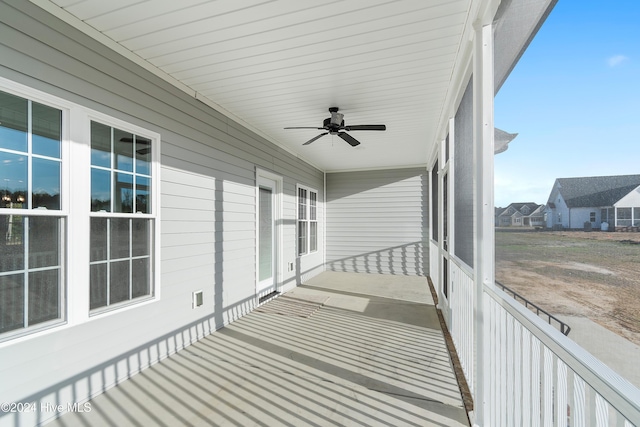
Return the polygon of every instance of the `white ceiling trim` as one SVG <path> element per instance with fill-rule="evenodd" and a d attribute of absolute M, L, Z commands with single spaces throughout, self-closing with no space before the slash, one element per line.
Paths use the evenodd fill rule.
<path fill-rule="evenodd" d="M 389 170 L 406 169 L 412 169 L 419 168 L 427 170 L 427 166 L 423 163 L 418 164 L 407 165 L 395 166 L 388 166 L 360 168 L 349 169 L 329 170 L 323 171 L 326 173 L 333 173 L 354 172 L 379 171 Z"/>

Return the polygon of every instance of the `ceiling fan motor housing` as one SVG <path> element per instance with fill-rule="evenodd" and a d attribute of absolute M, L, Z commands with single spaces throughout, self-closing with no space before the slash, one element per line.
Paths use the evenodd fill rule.
<path fill-rule="evenodd" d="M 338 122 L 334 121 L 333 117 L 329 118 L 326 118 L 323 122 L 323 128 L 330 131 L 331 135 L 337 133 L 340 129 L 344 128 L 344 121 L 340 116 L 340 121 Z M 342 114 L 338 115 L 342 116 Z"/>
<path fill-rule="evenodd" d="M 331 114 L 331 118 L 327 119 L 330 121 L 330 127 L 334 127 L 339 128 L 344 127 L 344 121 L 343 119 L 344 115 L 340 113 L 338 113 L 339 109 L 338 107 L 331 107 L 330 106 L 329 111 Z M 326 121 L 325 119 L 325 126 L 327 126 Z"/>

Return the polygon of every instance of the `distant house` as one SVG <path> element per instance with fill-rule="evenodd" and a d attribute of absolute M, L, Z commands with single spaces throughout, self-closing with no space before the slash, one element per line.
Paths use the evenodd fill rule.
<path fill-rule="evenodd" d="M 542 227 L 545 225 L 544 218 L 544 205 L 541 205 L 531 202 L 525 203 L 512 203 L 505 208 L 496 208 L 496 218 L 495 225 L 501 227 L 515 226 L 520 227 Z"/>
<path fill-rule="evenodd" d="M 607 223 L 608 229 L 617 229 L 640 226 L 640 175 L 623 175 L 621 176 L 583 177 L 569 178 L 558 178 L 555 182 L 549 197 L 545 211 L 547 215 L 546 225 L 550 228 L 571 228 L 576 229 L 583 228 L 587 222 L 594 228 L 602 228 L 602 223 Z"/>

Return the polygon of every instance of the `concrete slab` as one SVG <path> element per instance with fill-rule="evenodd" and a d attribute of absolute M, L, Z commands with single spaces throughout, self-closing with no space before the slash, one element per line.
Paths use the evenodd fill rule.
<path fill-rule="evenodd" d="M 640 389 L 640 347 L 587 318 L 588 317 L 577 316 L 555 315 L 561 320 L 569 325 L 571 329 L 568 337 L 604 363 L 617 373 L 635 386 Z"/>
<path fill-rule="evenodd" d="M 426 279 L 414 281 L 395 276 L 379 278 L 330 273 L 321 275 L 283 296 L 288 298 L 287 306 L 280 306 L 276 312 L 254 312 L 215 333 L 92 400 L 92 412 L 66 414 L 50 426 L 134 425 L 146 426 L 205 425 L 234 426 L 469 426 L 436 312 L 427 289 L 423 292 L 420 287 L 426 285 Z M 303 304 L 319 304 L 319 308 L 307 316 L 300 316 L 295 300 Z"/>
<path fill-rule="evenodd" d="M 320 275 L 316 276 L 303 284 L 308 287 L 316 287 L 328 290 L 334 290 L 353 293 L 428 304 L 434 304 L 428 285 L 426 277 L 359 273 L 336 272 L 326 271 Z"/>

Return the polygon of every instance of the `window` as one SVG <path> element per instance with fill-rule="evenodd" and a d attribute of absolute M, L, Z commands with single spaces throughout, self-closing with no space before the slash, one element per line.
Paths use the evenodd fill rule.
<path fill-rule="evenodd" d="M 590 212 L 590 222 L 594 223 L 595 221 L 596 223 L 596 212 Z"/>
<path fill-rule="evenodd" d="M 64 321 L 65 317 L 63 267 L 65 249 L 63 232 L 66 216 L 61 209 L 61 181 L 63 160 L 62 151 L 62 127 L 63 113 L 61 109 L 42 104 L 23 97 L 0 91 L 0 181 L 2 197 L 0 203 L 0 337 L 11 337 Z"/>
<path fill-rule="evenodd" d="M 159 246 L 157 236 L 157 167 L 159 135 L 46 94 L 0 78 L 0 342 L 9 340 L 62 325 L 73 325 L 88 321 L 91 316 L 133 303 L 150 300 L 158 295 L 157 266 L 154 261 Z M 73 269 L 67 266 L 67 259 L 73 259 Z"/>
<path fill-rule="evenodd" d="M 632 208 L 616 208 L 617 214 L 617 221 L 616 225 L 619 226 L 631 226 L 632 222 Z"/>
<path fill-rule="evenodd" d="M 151 282 L 152 257 L 151 252 L 154 223 L 150 216 L 151 164 L 152 143 L 150 139 L 114 127 L 91 121 L 91 187 L 90 254 L 90 310 L 98 309 L 152 295 Z"/>
<path fill-rule="evenodd" d="M 297 212 L 298 224 L 297 236 L 298 242 L 298 256 L 317 251 L 318 232 L 317 215 L 317 191 L 304 187 L 298 186 L 298 200 L 297 204 L 298 208 Z"/>

